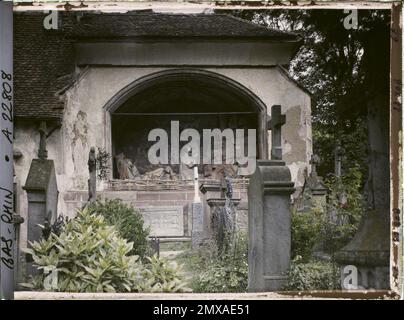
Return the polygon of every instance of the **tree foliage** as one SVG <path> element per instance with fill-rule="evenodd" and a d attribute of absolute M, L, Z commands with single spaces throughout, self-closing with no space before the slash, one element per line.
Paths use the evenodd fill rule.
<path fill-rule="evenodd" d="M 150 232 L 150 228 L 145 226 L 142 214 L 137 210 L 131 206 L 124 203 L 118 199 L 107 199 L 103 201 L 98 200 L 93 204 L 89 206 L 89 211 L 94 212 L 104 217 L 105 220 L 108 224 L 116 227 L 119 235 L 128 241 L 133 242 L 133 247 L 129 254 L 137 255 L 142 259 L 150 250 L 148 239 Z"/>
<path fill-rule="evenodd" d="M 343 166 L 347 168 L 358 164 L 366 178 L 368 149 L 366 117 L 369 111 L 369 102 L 373 100 L 378 96 L 382 96 L 383 105 L 375 105 L 379 108 L 388 108 L 389 82 L 389 52 L 390 10 L 358 10 L 358 29 L 345 29 L 343 22 L 347 15 L 343 10 L 281 10 L 249 11 L 233 11 L 233 14 L 237 16 L 265 26 L 287 31 L 293 31 L 299 33 L 303 39 L 299 50 L 288 67 L 291 76 L 312 93 L 312 108 L 313 138 L 315 151 L 323 160 L 318 172 L 323 175 L 333 171 L 333 149 L 339 140 L 345 151 Z"/>

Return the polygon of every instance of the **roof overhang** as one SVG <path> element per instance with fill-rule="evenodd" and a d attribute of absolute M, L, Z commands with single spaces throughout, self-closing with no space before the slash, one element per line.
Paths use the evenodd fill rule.
<path fill-rule="evenodd" d="M 88 65 L 109 66 L 209 66 L 249 66 L 256 67 L 281 65 L 288 64 L 296 51 L 298 43 L 294 42 L 284 42 L 276 43 L 270 42 L 229 40 L 225 41 L 206 40 L 202 41 L 194 40 L 183 41 L 179 40 L 173 41 L 131 41 L 109 42 L 78 42 L 75 44 L 76 52 L 76 63 L 80 66 Z"/>

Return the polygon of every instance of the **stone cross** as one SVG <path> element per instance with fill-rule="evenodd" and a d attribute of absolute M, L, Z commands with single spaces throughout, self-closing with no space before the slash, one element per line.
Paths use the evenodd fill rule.
<path fill-rule="evenodd" d="M 47 151 L 46 146 L 47 133 L 46 122 L 42 121 L 40 124 L 39 131 L 40 135 L 40 139 L 38 153 L 38 158 L 44 160 L 45 158 L 46 160 L 48 155 Z"/>
<path fill-rule="evenodd" d="M 336 177 L 340 177 L 342 173 L 342 169 L 341 167 L 343 151 L 339 141 L 338 140 L 335 150 L 335 175 Z"/>
<path fill-rule="evenodd" d="M 316 166 L 319 165 L 320 161 L 320 159 L 318 155 L 314 154 L 312 154 L 311 159 L 309 163 L 311 164 L 311 176 L 317 176 L 317 170 Z"/>
<path fill-rule="evenodd" d="M 91 203 L 95 202 L 96 198 L 96 161 L 95 148 L 91 147 L 89 154 L 88 167 L 89 171 L 89 175 L 90 177 L 88 181 L 88 189 L 89 195 L 88 202 Z"/>
<path fill-rule="evenodd" d="M 282 160 L 282 144 L 281 127 L 285 124 L 286 120 L 286 116 L 281 113 L 281 105 L 274 105 L 271 109 L 271 117 L 268 123 L 268 130 L 271 130 L 271 160 Z"/>

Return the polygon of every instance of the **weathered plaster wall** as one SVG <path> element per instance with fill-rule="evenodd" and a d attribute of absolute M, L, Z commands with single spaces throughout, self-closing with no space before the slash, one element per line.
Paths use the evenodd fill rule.
<path fill-rule="evenodd" d="M 74 215 L 69 191 L 84 191 L 82 198 L 85 202 L 88 174 L 87 162 L 90 146 L 108 147 L 110 136 L 104 106 L 119 90 L 141 77 L 168 68 L 124 67 L 126 68 L 98 67 L 84 69 L 75 85 L 66 92 L 66 101 L 62 128 L 54 132 L 47 141 L 48 151 L 48 158 L 55 160 L 58 186 L 60 193 L 58 207 L 59 214 Z M 292 172 L 292 178 L 299 187 L 303 182 L 303 170 L 307 166 L 312 152 L 311 144 L 310 97 L 294 83 L 283 75 L 279 68 L 230 68 L 210 68 L 205 70 L 215 72 L 230 78 L 240 83 L 256 94 L 269 108 L 276 103 L 282 105 L 282 112 L 286 113 L 287 121 L 283 128 L 283 135 L 284 157 Z M 36 126 L 32 124 L 21 124 L 16 127 L 16 141 L 15 146 L 22 151 L 23 157 L 16 161 L 15 168 L 19 186 L 24 185 L 31 160 L 37 156 L 39 137 Z M 19 189 L 19 211 L 22 216 L 26 218 L 27 204 L 25 192 Z M 22 244 L 25 243 L 26 232 L 23 224 L 21 235 Z"/>

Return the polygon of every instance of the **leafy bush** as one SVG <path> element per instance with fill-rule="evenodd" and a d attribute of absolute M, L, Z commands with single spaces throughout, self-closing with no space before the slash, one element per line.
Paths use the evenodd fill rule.
<path fill-rule="evenodd" d="M 129 255 L 133 248 L 133 244 L 119 236 L 116 228 L 107 224 L 103 216 L 85 210 L 78 213 L 76 217 L 66 222 L 59 236 L 52 232 L 48 238 L 31 244 L 32 248 L 27 250 L 32 256 L 34 263 L 42 273 L 34 278 L 29 286 L 39 290 L 75 292 L 128 292 L 151 291 L 177 292 L 185 290 L 185 285 L 179 273 L 179 268 L 175 265 L 154 257 L 149 259 L 150 263 L 144 265 L 136 255 Z"/>
<path fill-rule="evenodd" d="M 150 232 L 150 228 L 145 228 L 143 218 L 140 212 L 139 212 L 132 207 L 125 204 L 119 199 L 107 200 L 103 201 L 99 200 L 89 207 L 90 212 L 95 212 L 103 216 L 107 224 L 112 225 L 116 227 L 121 237 L 133 243 L 133 248 L 129 253 L 132 255 L 137 255 L 142 258 L 149 253 L 148 237 Z"/>
<path fill-rule="evenodd" d="M 323 226 L 323 213 L 319 211 L 314 211 L 310 213 L 292 213 L 291 232 L 291 236 L 292 240 L 291 247 L 291 253 L 292 259 L 300 255 L 302 261 L 306 262 L 310 260 L 312 255 L 313 249 L 316 244 L 319 240 L 319 235 L 321 234 Z"/>
<path fill-rule="evenodd" d="M 363 198 L 360 191 L 362 178 L 360 170 L 355 167 L 348 171 L 346 175 L 339 177 L 331 176 L 325 182 L 330 192 L 329 193 L 327 203 L 325 210 L 313 209 L 312 212 L 304 213 L 293 212 L 292 217 L 292 224 L 291 228 L 292 242 L 292 258 L 301 257 L 301 262 L 307 262 L 311 259 L 314 250 L 320 250 L 331 255 L 340 249 L 348 243 L 356 233 L 363 211 Z M 341 201 L 340 197 L 343 194 L 347 195 L 345 201 Z"/>
<path fill-rule="evenodd" d="M 193 251 L 181 257 L 184 261 L 188 268 L 187 268 L 193 275 L 191 286 L 194 292 L 244 292 L 247 290 L 248 278 L 248 267 L 247 244 L 246 236 L 241 234 L 236 234 L 236 239 L 235 243 L 230 250 L 222 254 L 218 254 L 218 248 L 213 244 L 208 244 L 195 251 Z"/>
<path fill-rule="evenodd" d="M 166 260 L 168 259 L 159 258 L 155 255 L 152 257 L 147 257 L 148 262 L 145 266 L 144 272 L 142 274 L 145 280 L 141 286 L 141 290 L 147 292 L 175 292 L 190 291 L 190 289 L 185 287 L 186 284 L 179 275 L 182 273 L 181 266 L 172 261 Z"/>
<path fill-rule="evenodd" d="M 292 262 L 290 270 L 288 273 L 288 280 L 284 289 L 287 290 L 301 291 L 306 290 L 334 290 L 339 289 L 339 276 L 340 276 L 338 268 L 333 264 L 329 262 L 319 261 L 314 261 L 307 263 L 300 263 L 296 260 Z"/>

